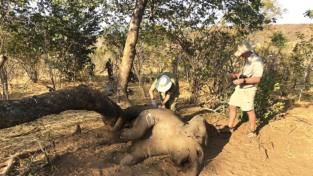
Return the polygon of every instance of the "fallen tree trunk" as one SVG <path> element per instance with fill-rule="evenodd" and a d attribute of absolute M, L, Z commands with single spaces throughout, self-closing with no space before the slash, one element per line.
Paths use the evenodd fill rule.
<path fill-rule="evenodd" d="M 27 122 L 33 121 L 41 117 L 51 114 L 59 113 L 66 110 L 92 110 L 97 112 L 106 117 L 113 118 L 118 118 L 122 113 L 121 108 L 104 94 L 90 88 L 86 86 L 79 86 L 77 87 L 67 88 L 53 92 L 16 100 L 0 101 L 0 129 L 11 127 L 15 125 L 21 124 Z"/>

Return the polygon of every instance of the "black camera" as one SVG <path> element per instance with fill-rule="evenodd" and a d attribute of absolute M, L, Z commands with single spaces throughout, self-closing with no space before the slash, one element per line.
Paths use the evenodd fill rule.
<path fill-rule="evenodd" d="M 240 75 L 239 78 L 240 79 L 244 79 L 248 77 L 244 75 Z"/>

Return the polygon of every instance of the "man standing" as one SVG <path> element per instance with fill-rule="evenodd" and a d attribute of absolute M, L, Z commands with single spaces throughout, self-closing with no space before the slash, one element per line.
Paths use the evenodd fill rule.
<path fill-rule="evenodd" d="M 249 117 L 250 125 L 249 132 L 247 136 L 248 138 L 256 136 L 256 126 L 255 128 L 256 117 L 254 107 L 254 99 L 257 88 L 257 84 L 260 82 L 263 72 L 263 62 L 261 58 L 251 51 L 256 47 L 251 46 L 248 42 L 244 42 L 239 45 L 237 50 L 234 56 L 240 56 L 245 59 L 243 67 L 241 74 L 237 74 L 233 73 L 227 74 L 228 79 L 237 78 L 233 83 L 236 85 L 235 91 L 232 95 L 229 102 L 229 109 L 230 109 L 228 126 L 226 126 L 219 131 L 224 132 L 233 132 L 234 121 L 236 117 L 237 107 L 241 107 L 242 111 L 246 111 Z"/>
<path fill-rule="evenodd" d="M 110 81 L 114 80 L 113 79 L 113 65 L 110 57 L 106 63 L 105 69 L 107 69 L 109 80 Z"/>
<path fill-rule="evenodd" d="M 177 102 L 179 94 L 179 87 L 178 80 L 175 74 L 174 74 L 170 72 L 165 72 L 158 76 L 157 78 L 154 82 L 149 90 L 149 94 L 152 101 L 152 105 L 155 107 L 157 107 L 157 105 L 154 94 L 154 90 L 157 89 L 157 90 L 160 94 L 161 100 L 161 105 L 158 106 L 161 107 L 173 110 L 174 111 L 176 111 Z"/>
<path fill-rule="evenodd" d="M 91 60 L 89 60 L 85 63 L 87 63 L 87 70 L 90 77 L 90 80 L 94 80 L 94 75 L 95 77 L 94 73 L 95 65 Z"/>

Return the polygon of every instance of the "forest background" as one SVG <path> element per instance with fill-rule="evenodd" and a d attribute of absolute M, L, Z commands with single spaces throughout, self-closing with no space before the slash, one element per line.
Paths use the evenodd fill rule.
<path fill-rule="evenodd" d="M 132 105 L 128 98 L 127 89 L 131 70 L 138 77 L 139 87 L 143 96 L 147 97 L 145 83 L 150 84 L 158 74 L 164 71 L 171 71 L 177 74 L 180 80 L 184 80 L 188 85 L 188 103 L 195 104 L 209 104 L 212 111 L 227 111 L 225 104 L 233 88 L 230 81 L 224 78 L 227 72 L 239 72 L 243 61 L 233 56 L 238 44 L 244 41 L 249 41 L 257 47 L 255 52 L 262 58 L 265 64 L 265 69 L 256 100 L 256 113 L 265 119 L 274 114 L 284 109 L 284 104 L 288 101 L 301 100 L 303 91 L 310 90 L 310 78 L 312 51 L 312 31 L 311 27 L 297 28 L 286 25 L 271 26 L 285 11 L 275 0 L 251 1 L 174 1 L 167 2 L 159 1 L 136 1 L 136 3 L 128 1 L 87 1 L 83 3 L 79 1 L 2 1 L 0 12 L 1 22 L 1 53 L 9 57 L 9 61 L 1 71 L 2 99 L 7 100 L 18 90 L 27 91 L 27 82 L 21 87 L 16 82 L 26 73 L 30 82 L 37 83 L 44 79 L 44 86 L 50 86 L 55 90 L 62 88 L 63 84 L 70 82 L 87 82 L 84 76 L 91 77 L 92 81 L 97 82 L 96 75 L 103 71 L 105 63 L 110 56 L 113 60 L 115 78 L 111 85 L 116 92 L 115 101 L 125 107 Z M 313 13 L 309 10 L 303 14 L 311 19 Z"/>

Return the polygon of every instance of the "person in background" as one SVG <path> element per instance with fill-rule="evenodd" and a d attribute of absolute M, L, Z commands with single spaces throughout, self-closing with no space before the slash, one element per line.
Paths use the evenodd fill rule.
<path fill-rule="evenodd" d="M 155 99 L 154 92 L 155 89 L 159 92 L 161 100 L 159 107 L 170 109 L 174 111 L 176 111 L 177 106 L 177 102 L 179 94 L 179 87 L 178 80 L 176 75 L 170 72 L 165 72 L 160 75 L 157 78 L 151 86 L 149 90 L 149 94 L 152 101 L 152 105 L 157 108 L 157 104 Z"/>
<path fill-rule="evenodd" d="M 229 121 L 228 125 L 221 129 L 220 132 L 233 132 L 234 125 L 234 121 L 236 117 L 237 111 L 237 107 L 239 107 L 248 114 L 250 123 L 250 127 L 249 132 L 247 136 L 248 138 L 256 136 L 256 117 L 254 107 L 254 99 L 257 89 L 257 85 L 260 81 L 263 73 L 263 62 L 261 58 L 256 54 L 251 51 L 256 47 L 251 46 L 248 42 L 244 42 L 239 45 L 237 50 L 234 56 L 241 56 L 244 60 L 243 69 L 241 74 L 237 73 L 231 73 L 227 74 L 228 79 L 232 79 L 237 78 L 232 82 L 236 85 L 235 91 L 232 95 L 229 102 L 229 110 L 230 108 L 229 117 Z"/>
<path fill-rule="evenodd" d="M 113 75 L 113 64 L 111 59 L 110 57 L 106 63 L 105 68 L 101 73 L 107 69 L 108 77 L 109 77 L 109 81 L 110 81 L 114 80 Z"/>
<path fill-rule="evenodd" d="M 94 80 L 95 75 L 94 74 L 95 64 L 90 60 L 88 60 L 87 63 L 87 68 L 89 76 L 90 76 L 90 80 Z"/>

